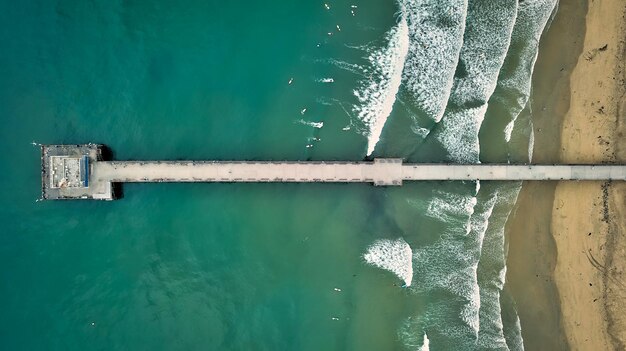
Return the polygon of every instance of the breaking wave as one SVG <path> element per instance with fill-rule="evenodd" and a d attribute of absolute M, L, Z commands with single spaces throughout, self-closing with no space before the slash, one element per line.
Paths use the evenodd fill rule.
<path fill-rule="evenodd" d="M 443 115 L 446 104 L 451 91 L 455 69 L 463 41 L 463 33 L 465 29 L 467 0 L 455 0 L 444 2 L 437 0 L 424 0 L 420 1 L 400 0 L 400 7 L 407 20 L 410 42 L 402 78 L 406 88 L 410 93 L 411 101 L 418 109 L 433 121 L 438 122 Z"/>
<path fill-rule="evenodd" d="M 387 35 L 389 46 L 369 54 L 368 61 L 375 67 L 379 67 L 375 78 L 354 92 L 360 103 L 353 109 L 369 128 L 367 154 L 371 154 L 398 95 L 417 140 L 424 141 L 415 147 L 413 158 L 421 162 L 435 152 L 446 155 L 446 160 L 464 163 L 479 163 L 481 150 L 479 133 L 494 101 L 509 107 L 502 130 L 502 138 L 508 143 L 514 130 L 515 120 L 528 102 L 533 67 L 536 61 L 539 39 L 555 7 L 557 0 L 506 0 L 493 2 L 458 0 L 399 0 L 400 14 L 398 23 Z M 451 190 L 433 190 L 426 202 L 407 198 L 407 203 L 423 218 L 442 230 L 433 239 L 411 248 L 403 239 L 376 241 L 364 256 L 368 263 L 392 272 L 409 284 L 414 275 L 417 281 L 410 288 L 411 293 L 444 297 L 431 300 L 421 313 L 408 319 L 399 334 L 405 345 L 413 349 L 428 349 L 431 342 L 439 348 L 523 350 L 519 321 L 508 332 L 503 325 L 502 293 L 506 274 L 506 256 L 504 228 L 520 188 L 520 184 L 467 182 Z M 402 61 L 403 67 L 398 74 L 397 66 Z M 528 134 L 529 143 L 532 148 L 532 134 Z"/>
<path fill-rule="evenodd" d="M 429 346 L 430 342 L 426 333 L 424 333 L 423 337 L 423 341 L 422 345 L 418 348 L 418 351 L 429 351 L 430 349 L 431 348 Z"/>
<path fill-rule="evenodd" d="M 400 238 L 395 240 L 390 240 L 386 239 L 378 240 L 371 245 L 363 256 L 366 262 L 379 268 L 387 270 L 393 273 L 401 279 L 407 287 L 411 286 L 413 277 L 413 269 L 411 260 L 412 254 L 411 248 L 404 239 Z"/>
<path fill-rule="evenodd" d="M 505 114 L 500 113 L 490 117 L 498 122 L 491 121 L 490 125 L 503 126 L 499 131 L 503 143 L 509 147 L 516 122 L 521 113 L 528 104 L 531 92 L 532 76 L 539 49 L 539 41 L 557 6 L 559 0 L 533 0 L 519 3 L 518 15 L 511 37 L 511 46 L 516 50 L 510 50 L 503 63 L 497 86 L 490 102 L 504 107 Z M 529 150 L 529 159 L 532 158 L 532 150 Z M 532 138 L 532 135 L 526 135 L 525 138 Z M 532 133 L 532 128 L 527 133 Z M 495 130 L 490 132 L 495 135 Z"/>
<path fill-rule="evenodd" d="M 496 88 L 499 72 L 508 50 L 517 12 L 517 0 L 507 0 L 506 1 L 488 2 L 473 1 L 469 3 L 467 21 L 473 25 L 468 26 L 464 34 L 464 40 L 456 70 L 446 111 L 441 120 L 434 130 L 432 142 L 440 144 L 447 152 L 451 160 L 456 162 L 473 163 L 479 162 L 479 140 L 478 135 L 487 107 L 487 102 Z"/>
<path fill-rule="evenodd" d="M 371 155 L 379 139 L 386 121 L 391 112 L 402 81 L 402 73 L 409 46 L 408 27 L 405 17 L 401 15 L 398 24 L 389 31 L 386 36 L 387 46 L 383 48 L 372 51 L 367 58 L 371 68 L 363 69 L 366 77 L 353 92 L 359 102 L 353 108 L 357 116 L 368 128 L 367 134 L 368 140 L 367 155 Z"/>

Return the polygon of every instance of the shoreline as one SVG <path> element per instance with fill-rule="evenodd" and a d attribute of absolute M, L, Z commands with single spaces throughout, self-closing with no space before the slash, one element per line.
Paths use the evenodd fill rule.
<path fill-rule="evenodd" d="M 506 288 L 516 302 L 521 324 L 525 347 L 529 349 L 575 350 L 582 349 L 624 349 L 626 340 L 626 319 L 620 309 L 626 301 L 626 240 L 622 237 L 626 230 L 626 185 L 622 182 L 582 182 L 536 183 L 530 182 L 523 185 L 516 205 L 506 227 L 509 246 L 507 282 Z M 533 80 L 533 117 L 535 140 L 533 163 L 622 163 L 626 161 L 625 129 L 626 107 L 626 72 L 624 68 L 626 28 L 626 3 L 596 3 L 579 0 L 561 4 L 551 27 L 544 33 Z"/>
<path fill-rule="evenodd" d="M 515 302 L 520 320 L 525 348 L 529 350 L 568 350 L 569 346 L 561 322 L 561 306 L 560 299 L 553 277 L 557 259 L 557 247 L 551 232 L 551 216 L 557 182 L 524 182 L 513 210 L 505 228 L 508 249 L 507 264 L 507 276 L 505 288 Z M 543 34 L 540 42 L 539 53 L 533 77 L 531 103 L 533 114 L 533 128 L 535 136 L 533 151 L 533 163 L 542 163 L 547 164 L 560 162 L 560 151 L 561 125 L 570 103 L 570 76 L 576 65 L 578 57 L 582 54 L 585 31 L 584 15 L 588 9 L 585 0 L 578 0 L 560 4 L 557 13 L 549 27 Z"/>
<path fill-rule="evenodd" d="M 623 272 L 626 267 L 625 243 L 623 236 L 626 231 L 625 205 L 626 185 L 622 182 L 558 183 L 555 193 L 552 218 L 552 230 L 557 246 L 557 262 L 554 275 L 561 302 L 563 328 L 572 349 L 591 349 L 622 350 L 626 348 L 626 321 L 620 308 L 626 300 Z M 561 134 L 560 162 L 591 163 L 622 163 L 626 161 L 624 153 L 624 112 L 626 88 L 626 75 L 624 71 L 624 40 L 626 36 L 626 3 L 620 2 L 599 3 L 590 2 L 586 17 L 586 32 L 583 52 L 571 77 L 571 101 L 569 110 L 565 116 Z"/>

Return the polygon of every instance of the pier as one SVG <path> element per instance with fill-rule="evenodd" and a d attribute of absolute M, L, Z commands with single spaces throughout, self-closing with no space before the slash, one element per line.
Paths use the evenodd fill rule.
<path fill-rule="evenodd" d="M 498 164 L 404 164 L 401 158 L 378 158 L 371 162 L 266 161 L 115 161 L 106 159 L 103 145 L 90 144 L 86 145 L 42 145 L 42 199 L 92 199 L 111 200 L 116 199 L 116 185 L 127 182 L 290 182 L 313 183 L 370 183 L 376 186 L 400 186 L 405 181 L 502 180 L 530 180 L 534 181 L 555 180 L 626 180 L 626 165 L 520 165 Z"/>

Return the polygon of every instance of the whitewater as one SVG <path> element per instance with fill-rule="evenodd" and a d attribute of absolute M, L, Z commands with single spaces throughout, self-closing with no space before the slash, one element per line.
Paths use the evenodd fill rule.
<path fill-rule="evenodd" d="M 482 125 L 498 124 L 504 127 L 491 132 L 487 137 L 501 140 L 509 148 L 515 120 L 530 99 L 532 70 L 537 57 L 539 39 L 556 6 L 556 0 L 482 2 L 478 1 L 399 1 L 399 22 L 387 35 L 388 45 L 376 51 L 383 59 L 369 60 L 379 64 L 378 72 L 384 72 L 354 91 L 359 101 L 354 107 L 358 117 L 368 126 L 367 155 L 372 154 L 386 124 L 393 123 L 395 114 L 408 115 L 417 148 L 404 157 L 417 162 L 429 161 L 434 153 L 445 153 L 447 162 L 474 163 L 506 160 L 481 159 Z M 412 293 L 418 296 L 444 296 L 432 301 L 422 312 L 407 319 L 398 334 L 408 348 L 425 349 L 434 345 L 466 349 L 523 350 L 519 321 L 506 325 L 502 318 L 504 308 L 515 308 L 500 303 L 506 280 L 506 244 L 504 228 L 521 186 L 517 182 L 482 184 L 476 182 L 459 185 L 452 190 L 433 190 L 426 199 L 405 198 L 406 204 L 415 211 L 415 216 L 442 228 L 439 233 L 403 232 L 403 239 L 374 241 L 363 255 L 367 263 L 390 272 L 407 283 Z M 491 113 L 491 103 L 508 105 L 508 115 L 504 116 Z M 518 138 L 525 138 L 532 149 L 532 130 L 519 130 Z M 424 235 L 434 238 L 426 245 L 411 244 Z M 410 252 L 412 262 L 407 265 L 407 256 Z M 399 74 L 397 67 L 401 62 L 404 66 Z M 376 152 L 384 155 L 384 148 Z"/>
<path fill-rule="evenodd" d="M 371 50 L 367 58 L 370 68 L 364 69 L 363 72 L 367 79 L 362 80 L 357 88 L 353 92 L 359 103 L 354 105 L 354 111 L 359 119 L 367 126 L 367 156 L 371 155 L 380 138 L 384 125 L 392 110 L 396 99 L 396 95 L 402 82 L 402 76 L 404 64 L 409 48 L 409 31 L 407 21 L 404 15 L 400 15 L 398 24 L 386 34 L 387 45 L 381 49 Z"/>

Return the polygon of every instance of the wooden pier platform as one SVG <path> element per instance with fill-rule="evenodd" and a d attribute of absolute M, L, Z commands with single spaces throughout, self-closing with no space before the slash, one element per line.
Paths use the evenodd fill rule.
<path fill-rule="evenodd" d="M 114 184 L 129 182 L 247 182 L 370 183 L 379 186 L 400 186 L 404 181 L 465 180 L 531 180 L 535 181 L 550 180 L 626 180 L 626 165 L 520 165 L 498 164 L 403 164 L 402 159 L 390 158 L 376 159 L 372 162 L 311 162 L 251 161 L 247 162 L 223 161 L 109 161 L 97 156 L 102 154 L 98 151 L 103 146 L 90 144 L 90 148 L 84 145 L 68 146 L 64 145 L 42 146 L 42 193 L 44 199 L 115 199 Z M 59 177 L 50 177 L 52 161 L 51 154 L 58 158 L 63 153 L 72 155 L 64 164 L 77 164 L 77 171 L 69 172 L 72 176 L 73 181 Z M 58 196 L 50 196 L 51 192 Z"/>

